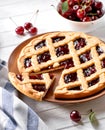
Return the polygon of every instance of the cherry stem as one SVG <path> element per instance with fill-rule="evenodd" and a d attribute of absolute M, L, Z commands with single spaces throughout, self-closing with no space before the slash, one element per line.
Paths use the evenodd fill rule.
<path fill-rule="evenodd" d="M 33 12 L 33 14 L 29 21 L 31 21 L 35 14 L 35 21 L 36 21 L 39 11 L 38 9 L 37 12 L 36 10 L 34 14 Z"/>
<path fill-rule="evenodd" d="M 10 17 L 8 18 L 17 26 L 16 22 Z"/>

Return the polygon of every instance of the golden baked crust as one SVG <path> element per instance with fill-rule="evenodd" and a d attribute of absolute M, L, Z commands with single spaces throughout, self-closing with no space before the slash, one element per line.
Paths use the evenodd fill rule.
<path fill-rule="evenodd" d="M 9 79 L 16 89 L 18 90 L 25 95 L 35 100 L 42 101 L 43 98 L 46 94 L 54 79 L 54 77 L 52 77 L 47 73 L 43 73 L 45 74 L 39 75 L 31 74 L 31 77 L 33 78 L 28 78 L 30 77 L 29 74 L 30 73 L 22 73 L 22 75 L 18 75 L 18 76 L 14 73 L 12 72 L 10 72 L 8 73 Z M 35 89 L 34 86 L 37 85 L 36 88 L 37 86 L 41 87 L 38 85 L 42 85 L 41 88 L 39 88 Z M 17 76 L 21 77 L 20 79 L 16 77 L 19 77 Z"/>
<path fill-rule="evenodd" d="M 54 86 L 56 87 L 54 93 L 55 98 L 68 99 L 77 99 L 86 97 L 91 96 L 99 92 L 105 88 L 105 44 L 99 39 L 97 37 L 91 36 L 81 32 L 50 32 L 52 33 L 47 33 L 37 37 L 30 41 L 30 43 L 28 44 L 22 49 L 17 61 L 17 64 L 19 72 L 23 75 L 25 73 L 29 74 L 32 72 L 37 73 L 41 73 L 44 75 L 45 71 L 47 73 L 53 71 L 63 68 L 63 70 L 59 81 L 58 86 Z M 13 82 L 13 78 L 11 79 L 12 76 L 9 76 L 11 81 L 16 87 L 19 90 L 24 92 L 27 96 L 40 100 L 43 98 L 42 93 L 35 93 L 32 97 L 34 89 L 33 91 L 32 87 L 29 91 L 22 83 L 22 88 L 20 83 Z M 50 81 L 51 79 L 46 82 L 50 84 L 51 85 L 52 81 Z M 42 94 L 41 96 L 38 95 Z M 23 88 L 25 89 L 20 89 Z"/>

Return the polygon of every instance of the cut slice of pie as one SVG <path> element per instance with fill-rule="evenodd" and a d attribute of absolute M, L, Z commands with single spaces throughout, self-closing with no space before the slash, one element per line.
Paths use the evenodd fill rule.
<path fill-rule="evenodd" d="M 22 73 L 21 75 L 13 73 L 14 72 L 9 72 L 8 77 L 9 75 L 9 79 L 16 89 L 18 90 L 25 95 L 33 99 L 40 101 L 43 99 L 52 83 L 54 80 L 54 76 L 52 75 L 47 74 L 49 73 L 40 74 L 30 73 L 32 74 L 26 73 Z"/>

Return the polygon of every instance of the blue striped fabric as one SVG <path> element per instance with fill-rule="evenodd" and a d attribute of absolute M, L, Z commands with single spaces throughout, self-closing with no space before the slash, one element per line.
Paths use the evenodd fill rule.
<path fill-rule="evenodd" d="M 45 124 L 35 112 L 27 105 L 16 96 L 15 95 L 14 91 L 16 91 L 14 87 L 12 85 L 8 80 L 7 71 L 7 66 L 5 61 L 0 60 L 0 130 L 48 130 L 48 128 Z"/>

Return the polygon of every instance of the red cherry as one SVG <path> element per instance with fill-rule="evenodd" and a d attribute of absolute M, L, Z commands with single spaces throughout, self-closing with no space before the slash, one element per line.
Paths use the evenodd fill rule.
<path fill-rule="evenodd" d="M 81 19 L 82 18 L 86 15 L 86 11 L 83 9 L 78 9 L 77 12 L 77 17 Z"/>
<path fill-rule="evenodd" d="M 32 35 L 36 35 L 38 30 L 37 29 L 36 27 L 32 27 L 29 29 L 29 33 Z"/>
<path fill-rule="evenodd" d="M 73 121 L 78 122 L 81 120 L 81 116 L 79 112 L 75 110 L 73 110 L 72 112 L 71 110 L 70 117 Z"/>
<path fill-rule="evenodd" d="M 66 11 L 66 12 L 62 14 L 63 17 L 67 18 L 72 15 L 70 14 L 73 14 L 73 9 L 71 7 L 70 9 Z"/>
<path fill-rule="evenodd" d="M 74 1 L 72 0 L 68 0 L 68 4 L 70 7 L 74 5 Z"/>
<path fill-rule="evenodd" d="M 23 26 L 18 26 L 15 30 L 15 32 L 19 35 L 23 35 L 24 34 L 24 30 Z"/>
<path fill-rule="evenodd" d="M 84 17 L 82 21 L 85 22 L 93 21 L 92 20 L 92 18 L 87 16 L 85 17 Z"/>
<path fill-rule="evenodd" d="M 98 17 L 102 17 L 104 13 L 103 12 L 102 10 L 97 10 L 96 12 Z"/>
<path fill-rule="evenodd" d="M 103 5 L 102 2 L 98 1 L 96 1 L 94 5 L 96 9 L 102 9 Z"/>
<path fill-rule="evenodd" d="M 28 30 L 33 26 L 32 23 L 28 22 L 27 21 L 24 25 L 24 27 L 27 31 Z"/>
<path fill-rule="evenodd" d="M 92 16 L 92 21 L 95 20 L 99 19 L 98 18 L 97 16 Z"/>
<path fill-rule="evenodd" d="M 85 10 L 86 12 L 87 13 L 92 11 L 92 6 L 86 6 Z"/>

